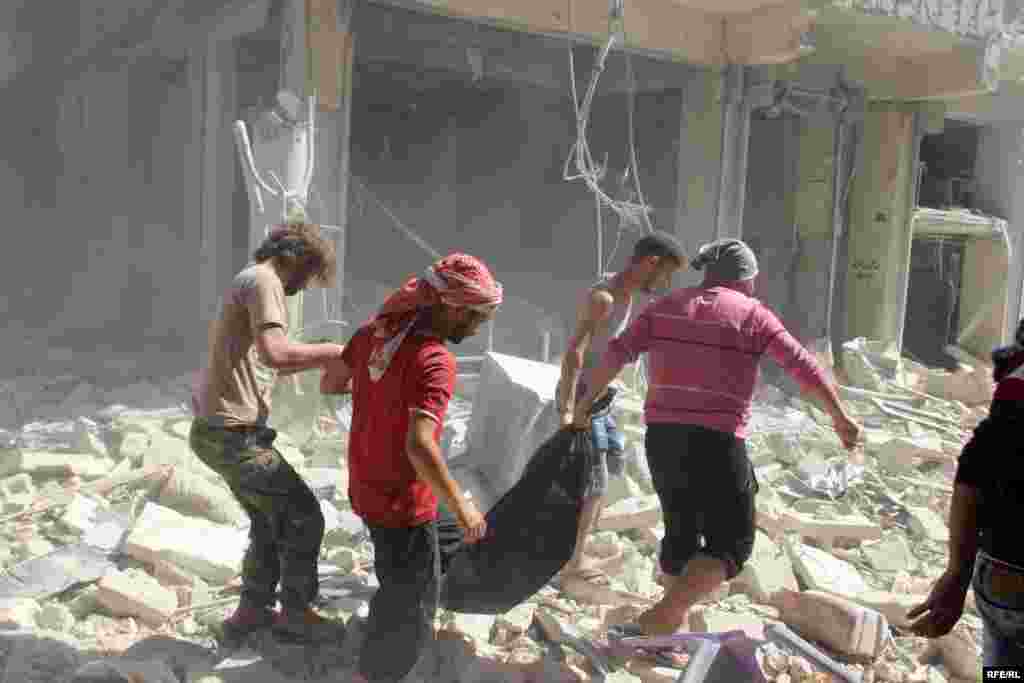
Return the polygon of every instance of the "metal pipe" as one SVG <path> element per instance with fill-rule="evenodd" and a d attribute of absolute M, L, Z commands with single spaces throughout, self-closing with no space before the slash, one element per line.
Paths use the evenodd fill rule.
<path fill-rule="evenodd" d="M 840 242 L 843 230 L 843 180 L 845 160 L 845 147 L 849 124 L 845 108 L 840 114 L 836 129 L 833 177 L 833 224 L 831 258 L 826 306 L 825 332 L 824 337 L 831 345 L 832 333 L 832 323 Z"/>

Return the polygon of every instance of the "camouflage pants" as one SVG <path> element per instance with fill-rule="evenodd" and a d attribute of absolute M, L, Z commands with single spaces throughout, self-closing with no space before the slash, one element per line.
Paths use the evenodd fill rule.
<path fill-rule="evenodd" d="M 190 445 L 196 456 L 223 478 L 251 520 L 250 541 L 242 566 L 242 604 L 251 607 L 271 607 L 275 604 L 277 584 L 281 586 L 281 604 L 286 608 L 303 609 L 313 601 L 319 591 L 317 561 L 324 532 L 324 519 L 317 499 L 303 479 L 272 446 L 277 432 L 267 427 L 254 427 L 241 431 L 223 429 L 197 417 L 190 430 Z"/>

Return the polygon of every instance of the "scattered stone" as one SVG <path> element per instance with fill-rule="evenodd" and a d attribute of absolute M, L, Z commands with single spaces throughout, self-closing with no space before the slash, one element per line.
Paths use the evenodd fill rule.
<path fill-rule="evenodd" d="M 361 563 L 358 555 L 353 549 L 345 547 L 338 547 L 329 551 L 326 559 L 329 564 L 335 566 L 340 573 L 350 573 Z"/>
<path fill-rule="evenodd" d="M 623 531 L 653 527 L 662 521 L 662 513 L 660 507 L 660 502 L 657 495 L 642 497 L 621 501 L 604 509 L 597 525 L 599 531 Z"/>
<path fill-rule="evenodd" d="M 23 598 L 6 598 L 0 600 L 0 629 L 31 629 L 37 624 L 37 617 L 42 607 L 34 600 Z"/>
<path fill-rule="evenodd" d="M 865 556 L 869 564 L 875 569 L 882 572 L 895 572 L 914 568 L 915 560 L 909 545 L 904 536 L 893 533 L 887 535 L 883 540 L 873 543 L 866 543 L 861 546 L 861 551 Z"/>
<path fill-rule="evenodd" d="M 931 541 L 944 543 L 949 541 L 949 531 L 944 519 L 937 513 L 929 508 L 919 507 L 909 507 L 908 512 L 910 516 L 910 531 Z"/>
<path fill-rule="evenodd" d="M 52 602 L 42 606 L 36 617 L 36 623 L 40 628 L 61 633 L 67 633 L 71 631 L 76 622 L 75 618 L 71 611 L 67 606 L 60 603 Z"/>
<path fill-rule="evenodd" d="M 797 582 L 791 559 L 785 551 L 760 530 L 757 530 L 752 555 L 738 576 L 731 581 L 733 591 L 745 593 L 758 602 L 769 602 L 771 595 L 782 589 L 797 590 Z"/>
<path fill-rule="evenodd" d="M 454 631 L 467 637 L 473 641 L 485 643 L 490 641 L 491 635 L 496 621 L 496 617 L 492 615 L 462 614 L 456 614 L 450 628 Z"/>
<path fill-rule="evenodd" d="M 122 616 L 137 616 L 149 625 L 159 627 L 172 617 L 178 606 L 178 597 L 175 591 L 165 588 L 157 581 L 144 572 L 138 570 L 112 571 L 99 581 L 98 602 L 114 614 Z"/>
<path fill-rule="evenodd" d="M 495 621 L 495 633 L 501 632 L 505 634 L 502 639 L 508 642 L 513 642 L 527 632 L 534 619 L 536 607 L 529 603 L 524 603 L 501 615 L 498 615 Z"/>
<path fill-rule="evenodd" d="M 135 559 L 151 564 L 158 559 L 167 560 L 214 584 L 224 584 L 240 572 L 242 558 L 248 541 L 246 532 L 215 524 L 206 520 L 186 516 L 153 503 L 147 503 L 125 543 L 125 551 Z"/>
<path fill-rule="evenodd" d="M 5 515 L 24 511 L 31 506 L 36 496 L 36 490 L 31 475 L 24 473 L 0 480 L 0 512 Z"/>
<path fill-rule="evenodd" d="M 822 550 L 796 542 L 787 542 L 786 547 L 792 562 L 795 572 L 808 589 L 834 593 L 843 596 L 854 598 L 869 589 L 863 578 L 852 565 Z"/>
<path fill-rule="evenodd" d="M 764 621 L 756 616 L 717 609 L 711 607 L 700 610 L 693 610 L 690 615 L 690 627 L 693 632 L 716 633 L 737 630 L 742 630 L 753 639 L 764 640 Z"/>

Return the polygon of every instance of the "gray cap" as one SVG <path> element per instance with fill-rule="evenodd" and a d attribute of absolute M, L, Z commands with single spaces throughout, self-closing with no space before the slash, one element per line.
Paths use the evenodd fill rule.
<path fill-rule="evenodd" d="M 714 279 L 726 281 L 740 281 L 752 279 L 758 274 L 758 265 L 756 256 L 747 244 L 737 239 L 723 239 L 703 245 L 699 250 L 698 255 L 691 262 L 691 266 L 697 270 L 705 270 L 708 276 Z"/>

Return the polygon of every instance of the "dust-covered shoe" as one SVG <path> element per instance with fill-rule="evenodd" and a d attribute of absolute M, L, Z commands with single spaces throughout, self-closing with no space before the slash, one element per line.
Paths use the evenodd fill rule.
<path fill-rule="evenodd" d="M 275 636 L 285 642 L 324 642 L 336 640 L 340 641 L 344 635 L 344 627 L 342 623 L 325 618 L 312 609 L 307 607 L 303 610 L 285 609 L 274 619 L 272 630 Z"/>
<path fill-rule="evenodd" d="M 279 615 L 275 610 L 263 607 L 255 607 L 239 606 L 234 613 L 223 622 L 220 629 L 220 642 L 227 647 L 238 647 L 251 634 L 267 628 L 271 627 Z"/>

